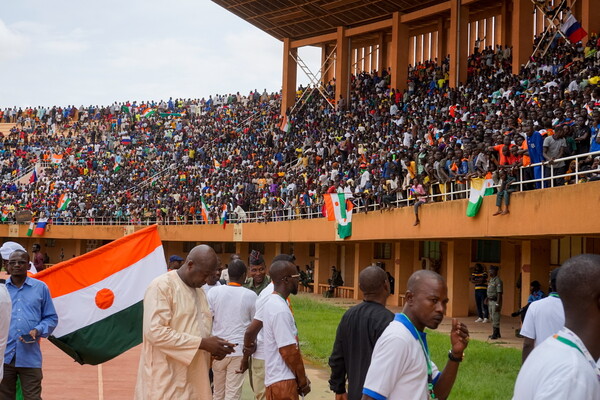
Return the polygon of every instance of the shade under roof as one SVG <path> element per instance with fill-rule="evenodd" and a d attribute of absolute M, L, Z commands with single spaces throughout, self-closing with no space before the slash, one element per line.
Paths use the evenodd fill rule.
<path fill-rule="evenodd" d="M 217 4 L 269 34 L 280 40 L 284 38 L 301 39 L 334 32 L 338 26 L 352 27 L 389 18 L 394 11 L 406 13 L 444 2 L 443 0 L 212 0 Z"/>

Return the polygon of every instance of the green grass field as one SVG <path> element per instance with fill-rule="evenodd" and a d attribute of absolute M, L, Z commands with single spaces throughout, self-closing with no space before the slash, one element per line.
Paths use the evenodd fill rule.
<path fill-rule="evenodd" d="M 451 399 L 476 399 L 497 400 L 511 399 L 514 385 L 520 367 L 521 353 L 518 349 L 498 347 L 481 341 L 471 340 L 465 353 L 466 357 L 460 368 L 458 377 L 451 393 Z M 344 308 L 332 305 L 313 299 L 308 296 L 291 296 L 295 319 L 298 327 L 301 346 L 304 357 L 326 368 L 328 359 L 331 352 L 338 323 L 345 312 Z M 441 369 L 445 366 L 450 343 L 447 335 L 434 332 L 428 332 L 428 340 L 432 357 L 437 366 Z"/>

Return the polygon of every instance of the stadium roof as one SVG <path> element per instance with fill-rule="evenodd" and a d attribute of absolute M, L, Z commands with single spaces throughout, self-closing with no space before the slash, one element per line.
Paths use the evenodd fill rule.
<path fill-rule="evenodd" d="M 217 4 L 269 34 L 280 40 L 284 38 L 301 39 L 334 32 L 338 26 L 353 27 L 390 18 L 392 13 L 397 11 L 407 13 L 428 7 L 443 2 L 443 0 L 212 0 Z"/>

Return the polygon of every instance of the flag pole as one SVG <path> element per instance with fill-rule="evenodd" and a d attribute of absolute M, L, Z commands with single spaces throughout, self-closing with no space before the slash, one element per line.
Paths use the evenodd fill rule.
<path fill-rule="evenodd" d="M 98 399 L 100 400 L 104 400 L 103 385 L 103 371 L 102 364 L 98 364 L 98 369 L 97 367 L 98 375 Z"/>

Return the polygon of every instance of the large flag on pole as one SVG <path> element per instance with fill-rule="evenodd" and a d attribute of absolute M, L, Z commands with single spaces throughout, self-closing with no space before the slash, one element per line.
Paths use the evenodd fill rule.
<path fill-rule="evenodd" d="M 156 224 L 119 239 L 81 256 L 60 263 L 33 276 L 45 282 L 49 287 L 59 319 L 59 323 L 49 340 L 79 363 L 95 365 L 108 361 L 142 342 L 143 299 L 146 288 L 154 278 L 168 271 L 163 250 Z"/>
<path fill-rule="evenodd" d="M 470 179 L 471 186 L 468 205 L 467 207 L 466 214 L 469 217 L 473 217 L 477 215 L 483 201 L 483 197 L 488 195 L 493 194 L 493 179 L 476 178 Z"/>
<path fill-rule="evenodd" d="M 351 201 L 347 199 L 345 193 L 333 193 L 324 195 L 327 218 L 329 220 L 333 220 L 337 221 L 337 232 L 339 237 L 343 239 L 352 235 L 352 215 L 353 205 Z"/>

